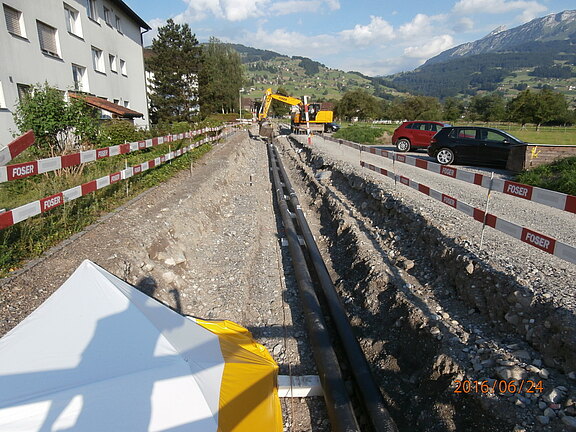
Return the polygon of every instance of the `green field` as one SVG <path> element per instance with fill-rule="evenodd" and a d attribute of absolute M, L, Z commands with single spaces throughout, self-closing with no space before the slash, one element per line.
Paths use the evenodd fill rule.
<path fill-rule="evenodd" d="M 567 127 L 555 126 L 556 127 L 541 126 L 538 131 L 536 125 L 526 125 L 523 129 L 521 125 L 512 123 L 475 123 L 478 125 L 497 128 L 508 132 L 514 136 L 528 143 L 560 145 L 576 145 L 576 126 Z M 469 122 L 464 125 L 470 125 Z"/>

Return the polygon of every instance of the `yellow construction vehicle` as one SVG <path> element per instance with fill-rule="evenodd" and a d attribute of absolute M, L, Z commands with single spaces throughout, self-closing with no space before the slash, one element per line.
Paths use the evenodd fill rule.
<path fill-rule="evenodd" d="M 328 110 L 321 110 L 321 103 L 310 103 L 305 105 L 302 100 L 288 96 L 273 93 L 272 89 L 268 89 L 263 97 L 258 114 L 258 119 L 261 123 L 267 119 L 268 113 L 272 100 L 277 100 L 290 105 L 293 107 L 291 115 L 291 127 L 293 132 L 304 130 L 307 128 L 306 110 L 308 113 L 308 121 L 311 130 L 318 131 L 325 131 L 326 125 L 333 122 L 333 112 Z"/>

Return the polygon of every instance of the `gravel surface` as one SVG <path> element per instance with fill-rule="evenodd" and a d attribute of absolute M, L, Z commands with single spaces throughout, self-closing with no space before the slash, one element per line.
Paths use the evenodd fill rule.
<path fill-rule="evenodd" d="M 466 217 L 439 203 L 400 185 L 396 189 L 393 182 L 360 167 L 358 151 L 316 138 L 309 147 L 305 137 L 299 136 L 300 145 L 294 145 L 283 136 L 279 140 L 301 174 L 300 189 L 309 195 L 308 205 L 321 215 L 322 225 L 317 235 L 323 240 L 325 258 L 330 257 L 339 290 L 392 413 L 401 430 L 418 431 L 492 430 L 497 431 L 564 431 L 576 424 L 575 320 L 573 310 L 555 306 L 562 300 L 545 290 L 553 284 L 544 273 L 530 281 L 518 276 L 517 267 L 506 265 L 513 261 L 518 266 L 532 257 L 532 250 L 516 246 L 481 252 L 472 242 Z M 482 383 L 486 386 L 518 384 L 512 391 L 491 392 L 474 387 Z M 547 285 L 540 291 L 533 288 L 541 277 Z M 571 287 L 569 277 L 556 275 L 566 287 Z M 457 386 L 460 381 L 472 386 L 464 391 Z M 529 390 L 523 383 L 540 386 Z M 553 269 L 544 264 L 539 272 Z"/>
<path fill-rule="evenodd" d="M 306 375 L 316 373 L 307 342 L 294 281 L 290 276 L 290 265 L 279 243 L 278 223 L 274 212 L 265 143 L 248 138 L 248 132 L 237 132 L 191 167 L 191 172 L 182 172 L 167 182 L 148 191 L 78 235 L 60 245 L 9 278 L 2 280 L 0 299 L 0 335 L 5 334 L 45 300 L 74 270 L 84 259 L 89 259 L 173 308 L 184 314 L 209 319 L 228 319 L 243 325 L 251 331 L 258 342 L 266 346 L 280 366 L 280 374 Z M 327 421 L 321 398 L 283 399 L 285 431 L 326 431 Z"/>
<path fill-rule="evenodd" d="M 316 238 L 394 418 L 402 431 L 562 431 L 576 423 L 576 372 L 559 371 L 573 366 L 574 319 L 576 267 L 491 229 L 486 230 L 483 250 L 479 250 L 480 225 L 469 217 L 404 186 L 360 167 L 359 151 L 314 136 L 311 150 L 298 150 L 284 138 L 280 139 L 284 162 Z M 287 249 L 281 246 L 282 225 L 275 214 L 265 144 L 246 132 L 238 132 L 212 151 L 190 169 L 151 189 L 0 283 L 0 336 L 14 327 L 61 285 L 83 259 L 89 259 L 184 314 L 205 318 L 230 319 L 248 328 L 280 364 L 280 374 L 315 374 Z M 532 228 L 570 244 L 576 244 L 576 227 L 573 215 L 496 193 L 490 201 L 490 211 L 512 222 Z M 455 395 L 454 379 L 504 380 L 524 377 L 545 380 L 545 392 L 498 395 Z M 324 432 L 330 428 L 321 398 L 283 400 L 285 430 Z M 483 208 L 486 190 L 397 163 L 399 173 L 478 207 Z M 389 160 L 363 153 L 362 160 L 392 170 Z M 557 363 L 552 348 L 538 352 L 547 343 L 564 350 Z M 524 327 L 531 336 L 531 344 L 519 334 Z"/>
<path fill-rule="evenodd" d="M 391 160 L 347 147 L 315 136 L 313 140 L 313 146 L 319 153 L 328 155 L 347 164 L 355 171 L 373 179 L 408 205 L 416 209 L 443 232 L 448 236 L 466 244 L 469 249 L 480 254 L 492 265 L 516 278 L 536 294 L 554 302 L 558 306 L 576 312 L 576 265 L 562 260 L 488 227 L 486 227 L 482 251 L 480 251 L 481 224 L 466 215 L 401 184 L 395 186 L 393 180 L 360 167 L 361 160 L 389 170 L 396 169 L 398 174 L 405 176 L 465 202 L 477 208 L 485 208 L 487 190 L 475 185 L 438 175 L 406 164 L 398 163 L 393 167 Z M 576 218 L 573 214 L 499 193 L 493 193 L 489 203 L 489 211 L 497 216 L 509 221 L 553 237 L 570 245 L 576 245 Z M 306 137 L 298 136 L 300 142 L 305 142 Z M 486 174 L 485 170 L 470 170 Z M 501 170 L 498 176 L 506 177 Z"/>

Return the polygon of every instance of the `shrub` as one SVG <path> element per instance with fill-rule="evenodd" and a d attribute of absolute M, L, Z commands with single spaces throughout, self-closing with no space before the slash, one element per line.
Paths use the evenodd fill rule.
<path fill-rule="evenodd" d="M 516 179 L 518 182 L 556 191 L 572 195 L 576 195 L 576 157 L 569 157 L 554 162 L 550 164 L 542 165 L 533 169 L 525 171 L 519 174 Z"/>
<path fill-rule="evenodd" d="M 343 128 L 334 134 L 334 138 L 340 138 L 362 144 L 374 144 L 376 139 L 383 135 L 385 131 L 379 128 L 374 128 L 367 126 L 354 125 L 349 127 Z"/>

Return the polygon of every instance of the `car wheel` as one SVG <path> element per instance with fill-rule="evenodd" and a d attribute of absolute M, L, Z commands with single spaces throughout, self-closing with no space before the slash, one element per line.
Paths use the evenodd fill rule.
<path fill-rule="evenodd" d="M 406 152 L 410 150 L 411 144 L 409 140 L 404 138 L 402 138 L 396 142 L 396 147 L 399 152 Z"/>
<path fill-rule="evenodd" d="M 436 160 L 441 164 L 444 165 L 448 165 L 454 162 L 455 156 L 453 151 L 447 148 L 442 148 L 437 152 L 436 156 Z"/>

